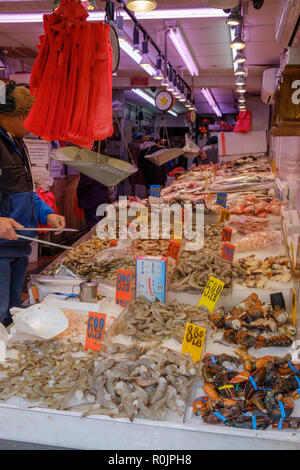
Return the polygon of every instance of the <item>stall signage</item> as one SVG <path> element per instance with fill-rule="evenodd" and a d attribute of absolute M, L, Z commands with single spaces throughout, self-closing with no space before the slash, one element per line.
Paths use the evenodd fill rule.
<path fill-rule="evenodd" d="M 227 227 L 223 227 L 221 237 L 221 241 L 228 242 L 230 242 L 232 237 L 232 229 Z"/>
<path fill-rule="evenodd" d="M 181 243 L 173 240 L 170 240 L 168 247 L 167 257 L 172 257 L 176 262 L 177 264 Z"/>
<path fill-rule="evenodd" d="M 119 270 L 117 271 L 116 282 L 116 304 L 120 304 L 121 306 L 125 308 L 130 301 L 131 299 L 132 277 L 132 271 L 130 270 Z"/>
<path fill-rule="evenodd" d="M 204 343 L 205 339 L 206 329 L 203 327 L 187 322 L 185 330 L 184 337 L 182 345 L 182 351 L 181 349 L 182 354 L 189 352 L 193 361 L 196 362 L 200 361 L 202 353 Z"/>
<path fill-rule="evenodd" d="M 150 185 L 150 195 L 151 197 L 155 197 L 160 198 L 160 185 Z"/>
<path fill-rule="evenodd" d="M 226 209 L 222 209 L 220 214 L 219 225 L 221 225 L 221 223 L 225 221 L 229 221 L 230 220 L 231 212 L 231 211 Z"/>
<path fill-rule="evenodd" d="M 149 84 L 149 79 L 146 77 L 131 77 L 130 79 L 130 83 L 131 87 L 141 86 L 141 87 L 150 85 Z"/>
<path fill-rule="evenodd" d="M 235 251 L 235 245 L 231 245 L 227 243 L 224 243 L 223 246 L 221 257 L 223 259 L 227 261 L 233 262 L 233 259 Z"/>
<path fill-rule="evenodd" d="M 161 302 L 165 302 L 166 287 L 167 265 L 168 257 L 142 256 L 136 256 L 136 273 L 135 286 L 136 296 L 144 296 L 150 301 L 154 301 L 158 298 Z"/>
<path fill-rule="evenodd" d="M 216 204 L 221 206 L 225 209 L 226 208 L 227 198 L 227 194 L 225 193 L 218 193 L 217 196 Z"/>
<path fill-rule="evenodd" d="M 94 351 L 98 351 L 101 347 L 104 339 L 105 326 L 106 322 L 106 314 L 97 312 L 89 312 L 86 335 L 85 349 L 90 349 Z"/>
<path fill-rule="evenodd" d="M 221 293 L 225 284 L 224 282 L 218 279 L 213 276 L 210 276 L 202 295 L 198 304 L 199 306 L 203 305 L 204 306 L 212 313 L 218 300 Z"/>

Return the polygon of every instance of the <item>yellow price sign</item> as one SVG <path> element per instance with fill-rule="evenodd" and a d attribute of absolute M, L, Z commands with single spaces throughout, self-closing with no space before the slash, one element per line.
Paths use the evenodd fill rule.
<path fill-rule="evenodd" d="M 174 221 L 173 232 L 173 240 L 181 240 L 182 238 L 182 221 L 178 220 L 176 220 Z"/>
<path fill-rule="evenodd" d="M 139 212 L 138 219 L 139 222 L 143 221 L 148 222 L 148 207 L 142 207 Z"/>
<path fill-rule="evenodd" d="M 205 339 L 206 329 L 203 327 L 187 322 L 184 335 L 181 352 L 184 354 L 187 352 L 189 352 L 193 361 L 196 362 L 200 361 L 202 353 L 204 343 Z"/>
<path fill-rule="evenodd" d="M 293 288 L 291 288 L 292 296 L 292 301 L 291 314 L 291 318 L 294 328 L 296 325 L 296 313 L 297 297 L 296 290 Z"/>
<path fill-rule="evenodd" d="M 231 212 L 231 211 L 226 209 L 222 209 L 220 215 L 219 221 L 219 225 L 221 225 L 221 223 L 225 221 L 229 221 L 230 220 Z"/>
<path fill-rule="evenodd" d="M 208 309 L 210 313 L 212 313 L 214 309 L 220 295 L 224 287 L 225 283 L 222 281 L 218 279 L 213 276 L 210 276 L 203 293 L 198 304 L 199 306 L 203 305 L 204 306 Z"/>

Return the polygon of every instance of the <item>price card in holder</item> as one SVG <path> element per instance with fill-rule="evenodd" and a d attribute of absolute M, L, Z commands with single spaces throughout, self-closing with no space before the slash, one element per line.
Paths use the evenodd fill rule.
<path fill-rule="evenodd" d="M 177 264 L 181 244 L 180 243 L 173 240 L 170 240 L 168 247 L 167 257 L 172 257 L 176 262 Z"/>
<path fill-rule="evenodd" d="M 117 271 L 116 282 L 116 304 L 120 304 L 121 306 L 125 308 L 128 303 L 129 303 L 131 299 L 132 279 L 132 271 L 130 270 L 119 270 Z"/>
<path fill-rule="evenodd" d="M 210 276 L 203 293 L 198 304 L 199 306 L 203 305 L 204 306 L 212 313 L 225 284 L 224 282 L 218 279 L 213 276 Z"/>
<path fill-rule="evenodd" d="M 160 185 L 150 185 L 150 196 L 153 197 L 160 198 Z"/>
<path fill-rule="evenodd" d="M 101 347 L 104 339 L 104 335 L 106 322 L 106 314 L 97 312 L 89 312 L 86 335 L 85 349 L 90 349 L 94 351 L 98 351 Z"/>
<path fill-rule="evenodd" d="M 181 349 L 182 354 L 189 352 L 193 361 L 196 362 L 200 361 L 202 353 L 204 343 L 205 339 L 206 329 L 203 327 L 195 325 L 191 323 L 187 322 L 185 330 L 184 337 L 182 345 L 182 351 Z"/>
<path fill-rule="evenodd" d="M 232 229 L 227 227 L 223 227 L 221 237 L 221 241 L 227 242 L 231 241 L 232 235 Z"/>
<path fill-rule="evenodd" d="M 216 204 L 221 206 L 225 209 L 226 208 L 227 198 L 227 194 L 225 193 L 217 193 L 217 195 Z"/>
<path fill-rule="evenodd" d="M 230 220 L 231 212 L 231 211 L 224 209 L 222 209 L 220 214 L 219 225 L 225 221 L 229 221 Z"/>
<path fill-rule="evenodd" d="M 228 261 L 233 262 L 233 259 L 235 251 L 235 245 L 231 245 L 227 243 L 224 243 L 223 246 L 221 257 L 223 259 Z"/>

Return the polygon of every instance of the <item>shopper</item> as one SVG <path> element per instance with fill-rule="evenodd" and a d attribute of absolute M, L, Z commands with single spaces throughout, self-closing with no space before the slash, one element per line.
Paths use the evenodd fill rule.
<path fill-rule="evenodd" d="M 13 219 L 25 227 L 36 228 L 38 223 L 47 224 L 60 229 L 65 228 L 65 221 L 64 217 L 54 214 L 53 210 L 36 195 L 34 188 L 30 167 L 30 159 L 24 144 L 23 139 L 27 132 L 24 127 L 24 122 L 33 104 L 33 98 L 26 87 L 16 85 L 12 81 L 6 87 L 6 104 L 0 104 L 0 216 Z M 7 326 L 13 321 L 9 309 L 15 306 L 19 306 L 21 302 L 21 295 L 28 263 L 28 256 L 31 251 L 30 242 L 20 238 L 9 240 L 2 238 L 0 242 L 0 322 Z M 38 232 L 30 232 L 30 237 L 35 237 Z M 28 235 L 28 232 L 17 232 L 21 235 Z"/>

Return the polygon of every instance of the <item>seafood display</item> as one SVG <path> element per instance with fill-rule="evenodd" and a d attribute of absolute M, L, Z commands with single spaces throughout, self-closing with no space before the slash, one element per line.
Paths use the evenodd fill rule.
<path fill-rule="evenodd" d="M 271 245 L 281 245 L 281 233 L 278 231 L 261 231 L 259 232 L 254 232 L 249 234 L 244 237 L 238 238 L 235 242 L 236 247 L 237 251 L 247 251 L 258 250 L 267 248 Z"/>
<path fill-rule="evenodd" d="M 235 205 L 229 208 L 232 214 L 254 216 L 261 218 L 265 218 L 269 214 L 279 216 L 281 208 L 281 203 L 278 199 L 266 198 L 262 199 L 257 197 L 253 195 L 247 195 L 240 199 L 238 205 Z"/>
<path fill-rule="evenodd" d="M 17 352 L 17 359 L 8 359 L 6 364 L 0 363 L 0 369 L 2 376 L 0 380 L 0 400 L 6 400 L 15 396 L 22 397 L 30 407 L 38 406 L 60 410 L 74 410 L 82 412 L 82 417 L 98 414 L 114 417 L 128 417 L 131 421 L 137 416 L 150 419 L 162 419 L 168 411 L 182 418 L 192 380 L 196 371 L 195 366 L 189 357 L 164 348 L 154 349 L 152 345 L 142 347 L 135 344 L 130 346 L 107 343 L 97 352 L 85 350 L 81 343 L 52 341 L 13 342 L 9 347 Z"/>
<path fill-rule="evenodd" d="M 138 297 L 129 304 L 119 319 L 115 322 L 109 335 L 112 337 L 121 333 L 131 337 L 133 341 L 143 341 L 147 342 L 156 341 L 163 341 L 170 338 L 174 339 L 181 343 L 183 339 L 186 323 L 189 322 L 208 328 L 209 324 L 208 313 L 200 307 L 176 302 L 165 304 L 157 300 L 152 303 L 143 297 Z"/>
<path fill-rule="evenodd" d="M 159 239 L 151 239 L 147 240 L 134 240 L 130 251 L 132 252 L 134 256 L 167 256 L 168 248 L 169 244 L 169 240 Z"/>
<path fill-rule="evenodd" d="M 248 353 L 247 348 L 236 349 L 237 355 L 219 354 L 220 355 L 207 354 L 203 357 L 201 373 L 203 384 L 203 390 L 206 395 L 196 398 L 193 402 L 193 413 L 197 416 L 201 416 L 204 423 L 211 424 L 225 424 L 226 426 L 249 429 L 265 429 L 270 426 L 279 429 L 298 429 L 300 425 L 300 417 L 292 417 L 294 406 L 294 401 L 300 398 L 299 391 L 299 381 L 300 365 L 291 362 L 291 355 L 287 353 L 284 357 L 272 356 L 264 356 L 260 358 L 256 358 Z"/>
<path fill-rule="evenodd" d="M 219 309 L 209 316 L 215 330 L 221 330 L 223 334 L 223 342 L 231 344 L 236 344 L 248 348 L 253 348 L 257 349 L 271 346 L 284 347 L 291 346 L 296 330 L 286 311 L 277 306 L 273 309 L 271 304 L 261 302 L 256 294 L 252 293 L 247 298 L 232 309 L 225 311 L 225 309 Z"/>
<path fill-rule="evenodd" d="M 249 275 L 245 280 L 240 283 L 244 286 L 249 287 L 265 288 L 267 285 L 269 280 L 286 283 L 292 279 L 290 267 L 290 263 L 288 258 L 284 256 L 275 256 L 266 258 L 263 260 L 257 259 L 254 254 L 244 258 L 240 258 L 238 261 L 239 266 Z"/>

